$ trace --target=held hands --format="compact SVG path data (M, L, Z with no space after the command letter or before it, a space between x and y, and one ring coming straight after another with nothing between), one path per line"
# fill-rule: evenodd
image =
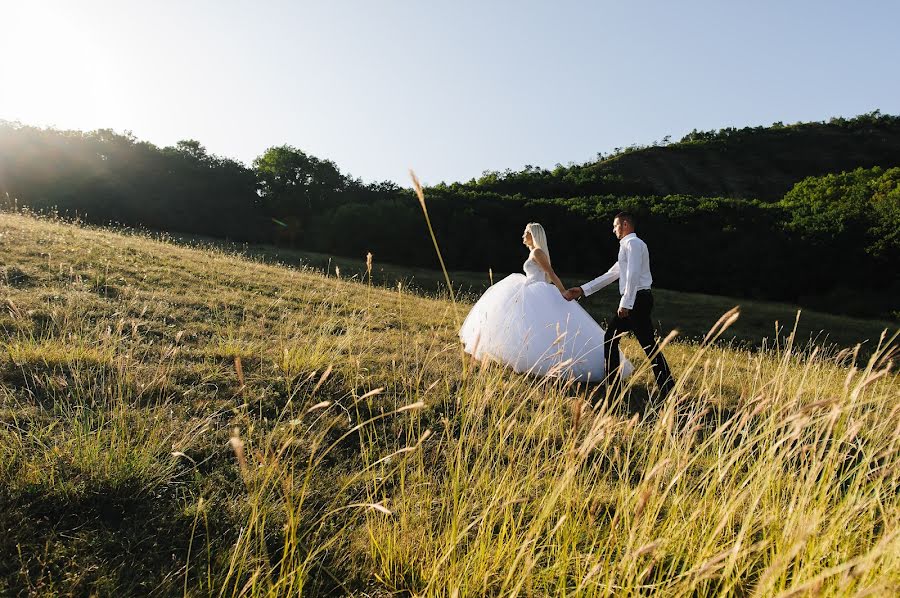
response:
M564 298L568 301L571 301L575 299L579 298L584 295L583 290L579 287L574 287L566 290L563 294Z
M618 317L621 318L628 318L631 310L628 309L623 307L619 307L617 313Z

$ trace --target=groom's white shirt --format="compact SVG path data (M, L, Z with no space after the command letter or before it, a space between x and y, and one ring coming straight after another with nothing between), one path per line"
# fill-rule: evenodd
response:
M635 233L630 233L621 239L617 262L604 274L589 282L581 285L584 295L588 296L619 279L619 291L622 296L618 307L628 309L633 309L636 294L638 290L650 289L652 284L652 277L650 272L649 253L647 246Z

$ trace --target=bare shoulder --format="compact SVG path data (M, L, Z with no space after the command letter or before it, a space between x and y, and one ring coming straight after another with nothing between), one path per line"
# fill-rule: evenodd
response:
M547 260L547 253L541 248L534 248L531 252L532 256L536 259L543 260Z

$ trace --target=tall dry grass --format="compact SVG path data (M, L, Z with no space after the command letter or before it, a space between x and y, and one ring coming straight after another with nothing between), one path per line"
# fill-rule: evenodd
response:
M451 362L430 386L402 385L389 405L408 404L357 424L336 442L353 435L363 462L344 477L333 498L304 529L313 535L298 537L296 524L286 528L279 560L260 564L234 594L277 594L299 592L307 586L318 557L337 546L345 546L344 567L369 572L386 590L421 595L726 595L882 595L900 590L900 408L891 339L883 338L863 369L841 367L842 357L794 346L793 339L760 352L740 352L713 343L739 315L735 309L717 322L701 345L679 347L678 387L665 403L648 405L641 413L629 412L627 398L650 378L645 362L620 395L601 395L602 389L583 389L561 381L518 376L490 364L472 372ZM291 498L298 467L309 480L336 444L316 443L304 465L282 462L281 453L269 449L265 467L293 523L303 517L302 498ZM436 358L449 348L430 346L423 361ZM326 413L332 406L321 401L310 407ZM399 419L399 424L381 427L382 418ZM328 523L339 511L353 516Z
M645 595L891 595L900 580L900 404L891 339L885 338L861 368L848 357L786 341L759 351L739 350L714 342L735 314L725 314L703 344L671 342L665 347L679 384L666 403L641 404L653 379L635 344L624 346L639 367L620 396L555 380L516 375L494 364L472 369L461 359L455 334L458 317L451 303L236 259L216 251L187 250L143 239L15 217L4 217L3 247L26 247L18 256L29 284L6 288L0 405L0 497L29 533L1 540L3 590L48 593L231 595ZM127 506L121 522L87 504L108 495Z

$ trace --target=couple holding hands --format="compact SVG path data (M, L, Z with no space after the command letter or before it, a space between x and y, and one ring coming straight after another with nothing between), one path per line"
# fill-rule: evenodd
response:
M531 251L523 266L524 274L512 274L490 287L472 308L459 331L466 352L477 360L492 359L512 367L515 371L547 376L556 376L587 382L605 382L614 388L633 371L632 364L619 353L619 340L625 332L632 331L650 359L660 396L664 399L674 387L674 379L657 343L651 318L653 299L651 292L652 279L647 245L635 233L635 219L630 213L621 212L613 219L613 232L619 240L618 259L606 273L580 286L566 289L552 268L545 230L539 223L528 223L523 234L523 242ZM593 293L618 280L621 297L618 308L606 332L575 300Z

